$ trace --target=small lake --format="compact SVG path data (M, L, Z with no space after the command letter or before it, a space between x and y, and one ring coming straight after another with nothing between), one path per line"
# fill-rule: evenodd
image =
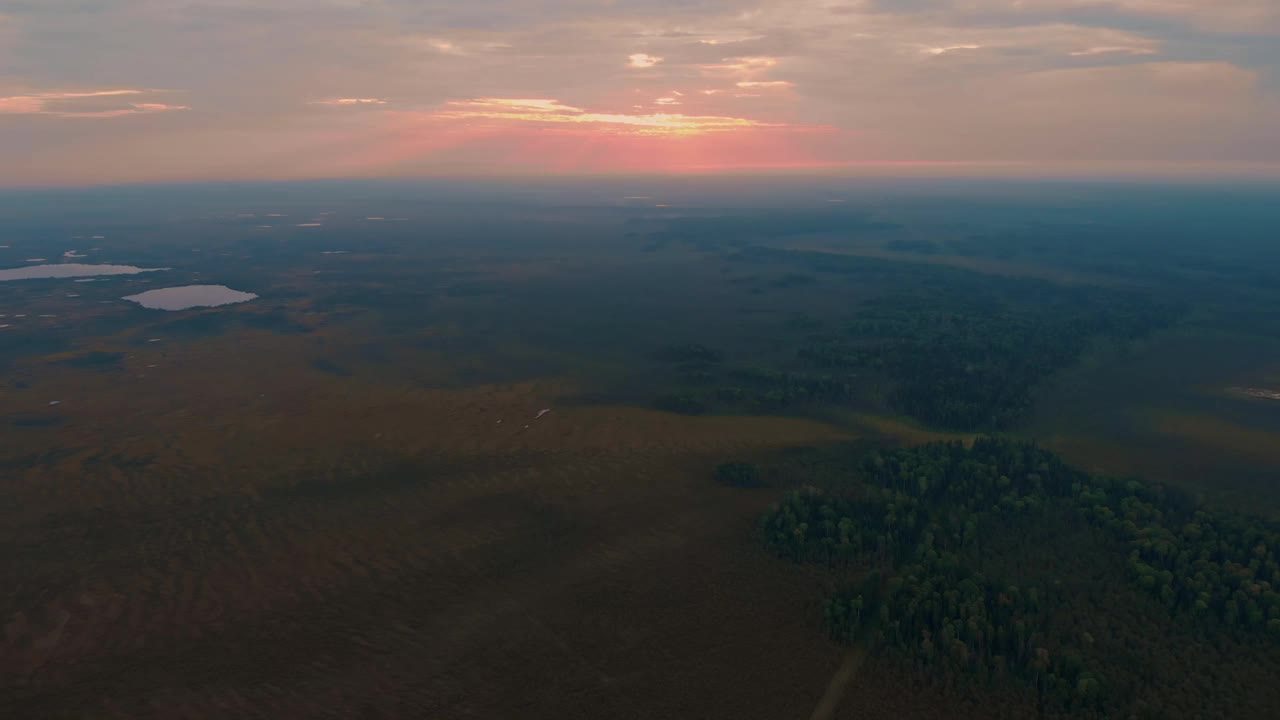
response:
M75 263L61 263L59 264L46 264L4 269L0 269L0 282L13 280L70 278L111 275L128 275L166 270L169 268L142 268L125 265L102 265Z
M245 302L257 298L258 294L238 291L222 285L192 285L158 289L124 297L123 299L135 302L146 308L175 311L199 307L214 307Z

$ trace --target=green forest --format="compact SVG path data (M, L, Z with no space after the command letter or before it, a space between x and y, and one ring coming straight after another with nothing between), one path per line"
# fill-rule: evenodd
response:
M1138 292L1093 286L1066 286L1035 279L987 276L953 268L920 266L867 259L749 247L731 256L740 264L759 264L787 271L783 279L793 276L796 268L837 276L842 283L876 292L824 318L798 317L788 323L799 334L787 342L788 352L778 356L755 350L737 357L699 343L675 344L657 351L654 358L674 370L667 388L653 402L660 409L689 414L723 411L778 413L816 405L859 407L881 398L891 410L933 427L956 431L993 432L1015 428L1032 408L1037 387L1054 374L1077 363L1096 343L1136 341L1176 322L1186 311L1181 305ZM775 290L792 284L774 282Z
M824 487L794 489L759 522L762 541L779 557L828 569L835 589L825 604L825 625L834 640L862 646L906 665L929 681L964 687L1021 687L1044 712L1123 717L1161 717L1189 712L1185 703L1203 702L1205 698L1155 692L1172 643L1183 642L1180 672L1199 672L1214 654L1195 650L1197 643L1237 659L1280 652L1280 527L1262 520L1208 510L1158 484L1088 474L1030 443L986 437L971 444L945 443L887 451L877 450L827 464ZM1192 639L1162 637L1161 626L1176 621Z

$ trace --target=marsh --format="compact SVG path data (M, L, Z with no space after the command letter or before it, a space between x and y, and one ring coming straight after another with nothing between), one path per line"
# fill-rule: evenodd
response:
M0 464L7 471L0 525L13 560L2 573L11 632L0 659L26 679L0 694L16 718L144 712L158 690L196 705L226 692L258 706L284 702L295 716L320 715L377 686L402 695L436 717L465 700L495 718L536 697L550 717L642 707L649 715L715 717L726 697L744 698L736 717L804 717L849 650L822 608L846 609L872 555L805 566L816 546L761 542L760 523L780 524L779 502L823 527L821 501L785 499L797 488L821 488L863 533L880 532L864 462L926 468L937 458L1011 477L1009 507L1038 506L1036 476L1067 462L1079 485L1123 475L1168 501L1161 511L1272 523L1280 516L1280 406L1270 395L1280 375L1280 248L1269 242L1280 208L1272 186L1159 189L1065 186L964 188L934 184L738 181L729 186L615 180L522 187L352 183L149 189L132 205L105 191L62 191L55 206L81 208L74 217L0 197L8 242L34 257L65 252L66 237L104 233L119 264L16 267L0 286L0 364L5 372ZM1051 561L1072 584L1045 594L1096 639L1126 612L1128 633L1143 633L1150 682L1110 664L1125 631L1077 648L1079 633L1044 624L1044 637L1082 657L1074 682L1111 678L1088 702L1188 706L1209 663L1231 676L1217 691L1241 717L1277 702L1264 632L1203 647L1179 608L1139 591L1110 535L1076 516L1060 487L1036 522L974 520L983 554L957 547L954 562L1019 587L1053 587L1042 571ZM882 645L849 682L847 696L885 716L986 716L910 669L925 661ZM996 692L1009 713L1037 712L1037 690L1014 668ZM259 227L245 214L324 219L324 227ZM1221 217L1250 217L1208 245L1204 234ZM954 454L990 433L1003 439L970 459ZM1035 441L1034 471L1019 466L1020 441ZM624 197L673 199L657 209Z

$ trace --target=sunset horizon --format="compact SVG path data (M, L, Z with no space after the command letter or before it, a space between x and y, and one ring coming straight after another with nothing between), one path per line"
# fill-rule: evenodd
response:
M1042 0L1014 4L992 0L832 1L719 0L633 3L494 1L481 10L448 4L347 0L261 4L243 0L115 1L81 3L67 13L34 3L0 4L0 188L329 178L794 172L955 176L1280 177L1280 9L1265 0L1230 0L1207 7L1182 0Z
M1280 209L1280 0L0 0L0 546L0 719L243 720L853 720L1280 718Z

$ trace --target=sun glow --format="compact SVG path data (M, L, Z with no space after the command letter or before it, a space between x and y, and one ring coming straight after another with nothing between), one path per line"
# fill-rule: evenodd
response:
M820 167L831 160L831 149L851 139L830 126L795 124L719 114L655 112L651 105L629 112L580 107L557 99L481 97L449 102L434 110L382 110L369 118L377 127L364 135L372 141L351 147L348 152L329 156L329 162L341 164L347 174L368 176L471 173L532 174L641 172L702 173L742 169Z

